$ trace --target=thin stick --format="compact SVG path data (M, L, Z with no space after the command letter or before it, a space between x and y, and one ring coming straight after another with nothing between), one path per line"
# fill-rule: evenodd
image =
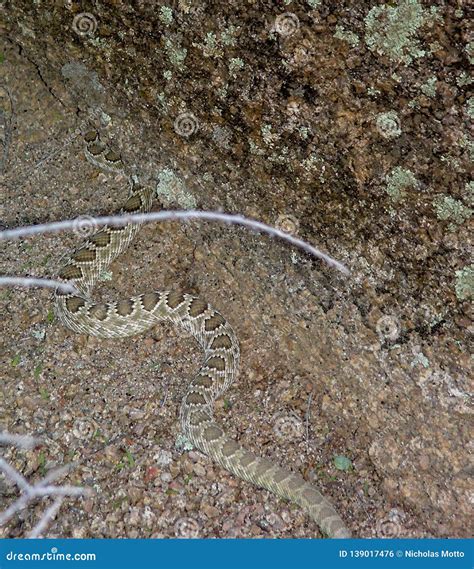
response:
M57 289L65 293L77 293L76 288L69 284L54 280L29 277L18 277L2 276L0 279L0 287L13 286L18 286L30 288L35 287ZM1 442L1 436L0 438L0 444Z
M3 471L6 476L18 486L21 490L28 491L30 486L26 479L17 471L3 459L0 456L0 471Z
M29 539L33 539L41 537L41 535L52 521L55 517L61 506L64 499L64 497L57 497L56 499L43 514L40 520L29 534L28 537Z
M86 488L67 485L59 486L52 486L50 482L68 473L74 465L68 465L49 472L43 479L36 484L32 485L14 468L0 456L0 471L18 487L21 493L20 497L16 500L4 511L0 513L0 526L5 524L17 513L26 507L32 502L39 498L54 496L56 501L43 513L38 523L33 529L29 537L39 537L40 535L55 516L61 505L65 497L78 497L88 495L92 492Z
M311 255L324 261L329 265L337 269L346 275L350 274L349 270L341 263L302 240L287 233L258 221L246 218L241 215L235 215L218 212L191 210L166 211L143 213L128 215L119 215L95 217L88 218L88 223L97 228L107 225L123 226L129 223L144 223L152 221L201 219L239 225L246 227L258 232L263 232L273 237L277 237L305 251ZM64 221L41 224L33 226L0 231L0 240L16 239L44 233L53 233L76 228L78 220L64 220Z
M29 449L34 447L38 443L38 439L27 435L15 435L10 433L2 432L0 435L0 445L12 445L16 446L20 448Z
M5 525L15 514L23 509L27 506L30 501L29 495L23 495L9 506L5 511L0 514L0 526Z
M67 474L77 466L77 463L70 463L63 466L53 470L50 470L42 480L38 483L38 487L43 487L60 478Z

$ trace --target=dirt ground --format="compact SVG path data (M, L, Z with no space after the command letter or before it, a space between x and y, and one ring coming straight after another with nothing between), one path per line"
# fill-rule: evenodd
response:
M472 473L468 454L472 450L471 359L473 293L470 230L473 184L468 172L472 159L470 78L465 74L474 49L465 25L469 10L460 3L401 1L392 6L362 2L264 2L208 7L182 0L150 11L147 2L128 3L20 2L2 3L1 98L3 148L0 229L117 211L127 196L127 179L96 169L84 159L81 133L98 124L140 179L155 186L166 207L195 207L240 213L289 230L347 264L353 274L349 278L279 241L239 228L201 222L149 224L101 282L98 298L117 298L152 289L183 288L205 297L231 322L242 345L240 378L216 406L216 419L246 447L303 474L330 498L356 537L471 537ZM0 294L0 431L38 436L40 444L30 452L2 446L1 455L30 481L40 480L48 470L72 462L77 464L64 481L93 489L90 497L65 501L47 534L51 537L320 537L318 529L299 508L233 477L199 452L182 448L177 417L180 400L202 357L195 341L167 324L132 339L102 341L76 335L54 321L50 290L1 289ZM1 274L55 278L65 255L81 241L80 231L0 243ZM49 502L42 501L22 511L0 531L2 537L25 537ZM0 512L18 496L16 488L0 477Z

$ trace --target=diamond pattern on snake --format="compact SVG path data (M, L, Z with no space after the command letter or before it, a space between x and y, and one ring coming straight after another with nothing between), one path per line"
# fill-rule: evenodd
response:
M116 302L96 303L90 295L100 275L129 245L140 229L139 224L129 224L121 227L106 226L85 240L71 255L59 275L61 279L74 285L79 294L67 294L57 291L55 297L55 309L60 322L75 332L103 338L122 338L142 333L160 321L167 320L191 333L201 346L204 355L202 365L190 382L180 407L179 420L184 435L195 447L236 476L301 506L327 536L334 538L350 538L350 532L328 499L299 475L251 452L229 437L213 418L213 406L216 399L220 398L237 377L240 354L238 338L222 314L199 297L173 290L148 291ZM94 165L109 171L117 172L123 169L120 156L101 141L96 130L85 134L85 156ZM122 213L141 213L150 211L154 197L152 188L135 185L122 209Z

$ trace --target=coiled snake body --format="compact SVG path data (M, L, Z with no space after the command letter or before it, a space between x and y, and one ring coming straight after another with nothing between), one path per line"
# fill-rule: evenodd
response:
M298 475L250 452L228 437L212 417L214 400L222 396L237 375L239 363L239 344L234 332L223 316L206 302L192 295L174 291L153 291L115 302L100 304L91 300L90 293L101 272L126 249L139 230L140 225L130 224L122 227L105 227L90 237L75 250L59 274L60 278L73 284L80 293L76 295L56 292L56 313L62 323L74 331L103 338L120 338L138 334L154 326L158 321L169 320L184 328L196 338L204 352L204 361L189 386L180 408L180 422L184 435L197 448L235 475L277 495L301 505L327 536L336 538L351 537L349 532L329 501L317 490ZM87 133L86 138L86 155L91 162L107 169L120 169L120 159L103 144L95 133ZM122 211L128 213L141 213L151 210L154 192L149 188L134 187Z

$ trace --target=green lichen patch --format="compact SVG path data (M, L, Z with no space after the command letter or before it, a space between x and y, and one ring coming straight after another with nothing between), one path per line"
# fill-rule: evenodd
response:
M261 133L263 141L269 146L273 146L274 142L278 141L279 137L280 136L276 133L272 132L272 125L268 124L263 124L261 127Z
M411 363L411 367L415 367L419 365L420 365L425 368L425 369L429 367L429 361L427 357L422 353L424 352L420 352L416 353L414 358L412 362Z
M166 26L168 26L172 24L174 18L173 17L173 11L170 7L166 6L161 6L159 16L160 21Z
M178 450L185 451L189 451L193 450L194 447L192 443L182 434L180 434L176 437L175 446Z
M426 10L418 0L400 0L394 5L385 4L373 7L366 16L365 21L366 33L365 37L366 43L370 50L380 55L385 55L395 62L409 65L413 60L423 57L425 53L416 37L422 27L433 20L436 15L436 9Z
M465 190L465 195L468 202L469 203L473 206L474 206L474 181L469 181L471 182L466 183Z
M434 200L433 205L436 211L437 217L440 220L444 221L448 220L452 222L448 228L453 229L471 217L473 210L466 206L460 201L455 199L450 196L439 196Z
M233 25L230 25L222 31L221 36L221 42L226 46L235 46L237 43L236 35L239 29L239 28Z
M474 119L474 97L470 97L467 102L467 112L468 116L472 119Z
M180 46L178 41L170 38L165 39L165 51L168 58L171 64L179 69L183 69L185 60L187 55L187 49Z
M239 29L237 26L230 25L218 34L213 31L207 32L203 39L203 41L198 43L193 42L193 46L200 49L206 58L222 58L224 55L224 47L237 46L237 40L236 35Z
M421 89L422 93L431 98L435 97L436 93L437 78L435 77L430 77L421 87Z
M231 58L228 66L230 75L234 78L236 77L238 72L244 68L245 64L242 59L238 58Z
M465 300L474 298L474 264L471 264L456 272L455 290L457 298L460 300Z
M170 168L164 168L159 173L159 182L156 188L156 194L166 207L168 207L173 204L177 204L184 209L194 209L197 207L197 203L193 195L187 191L183 182Z
M218 58L223 56L223 50L221 46L215 33L213 32L208 32L204 38L203 44L193 44L201 49L203 53L204 57L211 57Z
M359 45L360 41L359 37L353 32L346 30L341 26L336 26L336 31L334 35L335 39L339 39L348 43L353 47L357 47Z
M160 92L157 96L156 99L163 111L166 111L168 108L168 104L166 100L166 96L164 92Z
M470 42L466 45L465 50L468 56L470 64L474 64L474 41L472 42Z
M391 198L395 201L397 201L401 199L407 189L418 187L418 182L415 176L410 170L399 167L395 167L386 177L386 191Z
M474 159L474 140L472 137L465 133L463 133L460 137L458 142L459 146L465 150L466 150L467 154L468 154L469 160L473 161Z
M397 138L402 133L401 129L400 120L397 113L394 111L387 111L389 112L380 113L376 118L376 125L377 129L381 135L385 138L390 139Z
M456 80L457 86L462 87L470 85L474 80L466 71L462 71L459 75Z

